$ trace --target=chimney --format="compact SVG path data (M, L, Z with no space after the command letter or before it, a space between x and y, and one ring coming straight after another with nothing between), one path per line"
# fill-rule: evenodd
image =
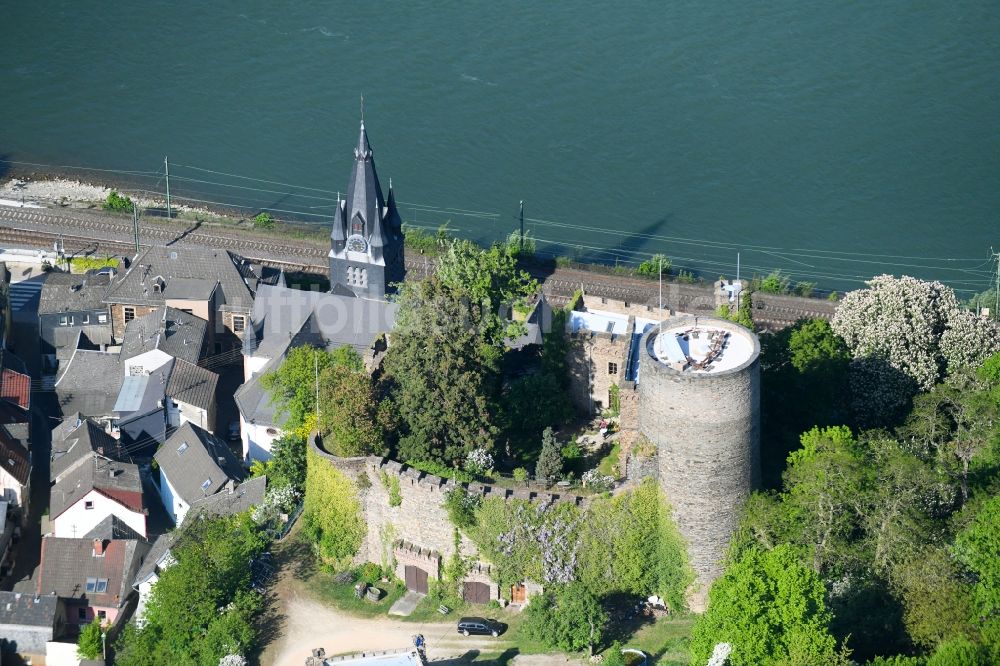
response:
M235 490L235 484L234 480L230 479L229 479L226 484L226 489L228 493L229 494L233 494Z
M93 539L93 556L104 556L105 546L103 539Z

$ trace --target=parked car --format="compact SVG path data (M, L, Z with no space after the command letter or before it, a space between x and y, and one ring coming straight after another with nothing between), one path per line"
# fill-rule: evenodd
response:
M475 635L490 635L494 637L499 636L503 628L501 624L495 620L478 617L464 617L459 620L457 627L458 632L464 636Z

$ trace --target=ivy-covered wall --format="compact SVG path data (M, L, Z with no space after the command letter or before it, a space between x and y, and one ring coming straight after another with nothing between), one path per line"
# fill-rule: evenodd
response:
M356 482L320 456L310 447L307 453L306 491L303 514L303 529L306 535L315 545L317 555L323 563L336 568L342 568L352 561L365 538L366 528Z

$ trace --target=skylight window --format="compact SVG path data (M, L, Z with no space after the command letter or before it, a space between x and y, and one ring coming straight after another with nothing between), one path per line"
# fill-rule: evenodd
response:
M185 441L179 446L177 450L178 454L181 454L185 452L189 447L188 443Z
M108 585L108 579L97 579L96 584L96 593L103 593L107 591Z
M202 490L205 491L211 486L211 478L207 478L201 485Z
M87 578L86 585L86 591L89 593L93 593L96 591L97 583L97 578Z

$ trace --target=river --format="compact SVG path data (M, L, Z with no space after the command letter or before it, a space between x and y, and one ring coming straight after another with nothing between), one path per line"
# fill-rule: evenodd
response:
M880 271L943 279L966 296L991 285L990 246L999 250L1000 168L1000 18L995 2L903 0L825 2L813 0L528 3L411 0L407 3L154 1L116 4L56 0L7 4L0 13L1 160L116 170L108 172L61 171L131 179L146 189L163 191L163 156L169 156L172 195L258 209L325 224L332 200L346 187L360 115L360 95L381 178L392 181L407 222L432 228L446 221L456 232L485 241L515 229L520 199L540 252L627 264L659 251L708 277L734 274L739 251L744 275L779 268L791 277L843 290Z

